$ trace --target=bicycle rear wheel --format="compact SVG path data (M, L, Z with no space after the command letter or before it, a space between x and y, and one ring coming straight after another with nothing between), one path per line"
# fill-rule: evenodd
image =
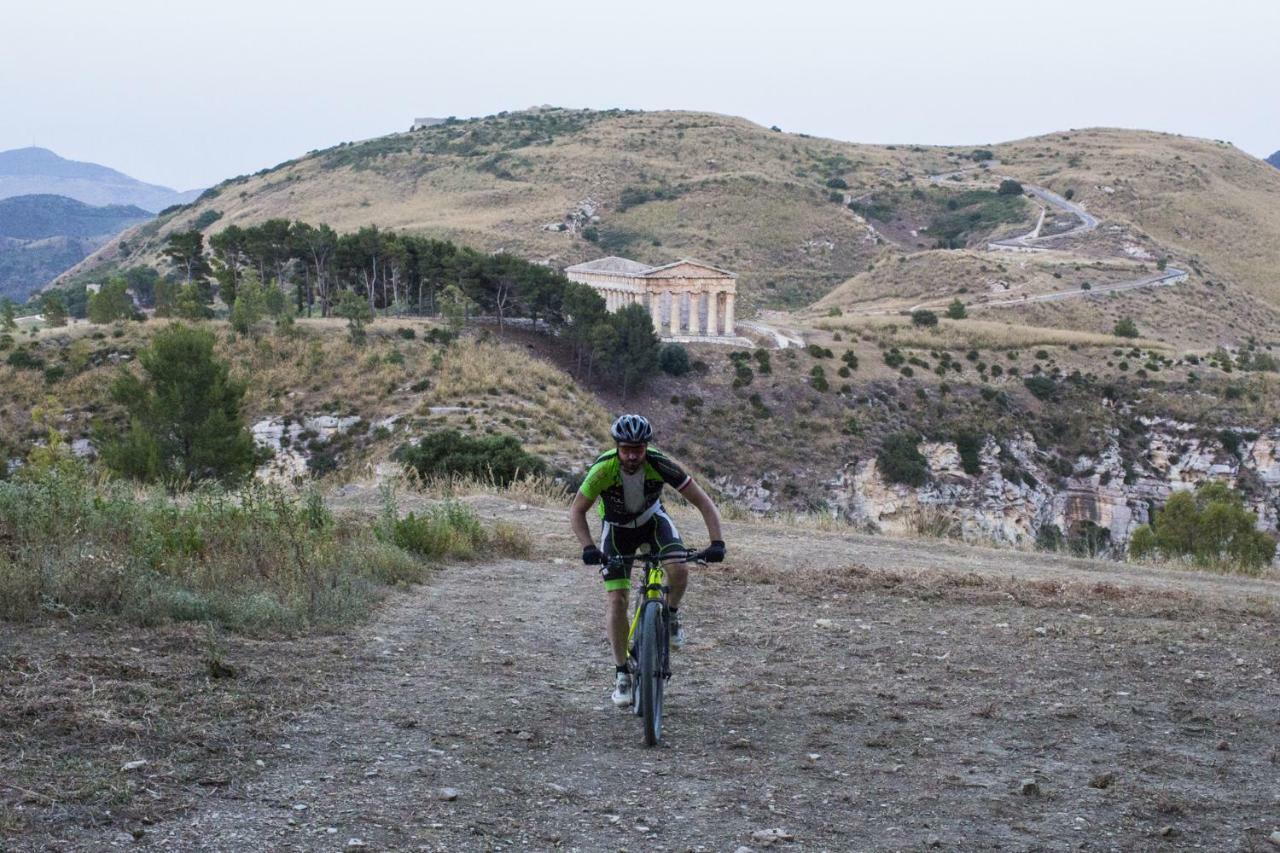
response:
M649 746L655 746L661 739L664 678L664 666L662 655L665 626L662 614L662 606L657 600L645 603L639 626L640 635L638 644L639 670L636 687L639 693L640 714L642 718L645 744Z

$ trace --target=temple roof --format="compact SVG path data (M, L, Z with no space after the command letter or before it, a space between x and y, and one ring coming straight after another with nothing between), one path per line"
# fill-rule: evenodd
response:
M649 265L617 256L610 256L567 267L565 272L589 272L619 274L630 276L642 276L654 268Z
M661 273L685 265L689 265L708 270L727 277L738 278L735 273L692 259L683 259L658 266L652 266L618 256L610 256L571 266L565 269L565 273L598 273L620 275L631 277L662 277Z

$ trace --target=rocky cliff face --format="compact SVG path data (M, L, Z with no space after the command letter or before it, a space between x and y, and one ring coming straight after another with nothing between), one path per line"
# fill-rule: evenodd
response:
M1280 521L1280 428L1258 435L1241 429L1234 453L1219 438L1201 438L1195 425L1164 419L1145 419L1147 432L1139 459L1126 466L1119 442L1114 436L1096 457L1079 456L1067 477L1047 467L1043 461L1050 458L1028 433L1002 443L988 438L980 454L980 472L966 474L955 443L923 443L920 448L928 463L929 481L919 488L887 482L878 470L876 458L849 459L840 473L825 484L830 509L855 525L893 534L911 533L926 528L950 532L966 540L1026 546L1039 541L1073 541L1086 550L1119 557L1136 527L1150 522L1152 513L1175 491L1189 489L1206 480L1218 480L1246 492L1251 510L1257 514L1259 528L1275 532ZM777 499L763 483L733 483L723 478L716 482L722 491L757 512L777 509Z

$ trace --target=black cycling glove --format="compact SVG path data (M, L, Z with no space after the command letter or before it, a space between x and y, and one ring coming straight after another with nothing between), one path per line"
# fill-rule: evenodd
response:
M720 540L713 540L710 546L704 553L704 557L708 563L718 563L724 560L726 552L726 547L724 541Z
M584 564L589 565L601 565L603 562L603 554L596 545L592 544L583 548L582 559Z

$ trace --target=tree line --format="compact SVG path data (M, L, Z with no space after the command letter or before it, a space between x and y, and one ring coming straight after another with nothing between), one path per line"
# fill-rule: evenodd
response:
M198 321L213 316L217 299L226 304L233 327L243 334L265 313L278 320L296 315L346 318L354 340L363 339L364 324L379 314L441 316L455 331L479 315L491 316L502 332L509 321L519 319L536 330L558 336L571 346L575 372L587 381L612 381L626 396L656 371L660 346L647 310L637 305L609 314L602 297L587 285L570 281L559 271L504 253L487 254L446 241L369 226L341 235L327 225L272 218L252 226L230 225L207 239L199 229L170 234L163 251L171 266L166 275L148 267L129 267L106 281L96 294L85 294L83 286L46 295L44 305L61 319L68 314L104 323L135 316L133 301L158 315Z

